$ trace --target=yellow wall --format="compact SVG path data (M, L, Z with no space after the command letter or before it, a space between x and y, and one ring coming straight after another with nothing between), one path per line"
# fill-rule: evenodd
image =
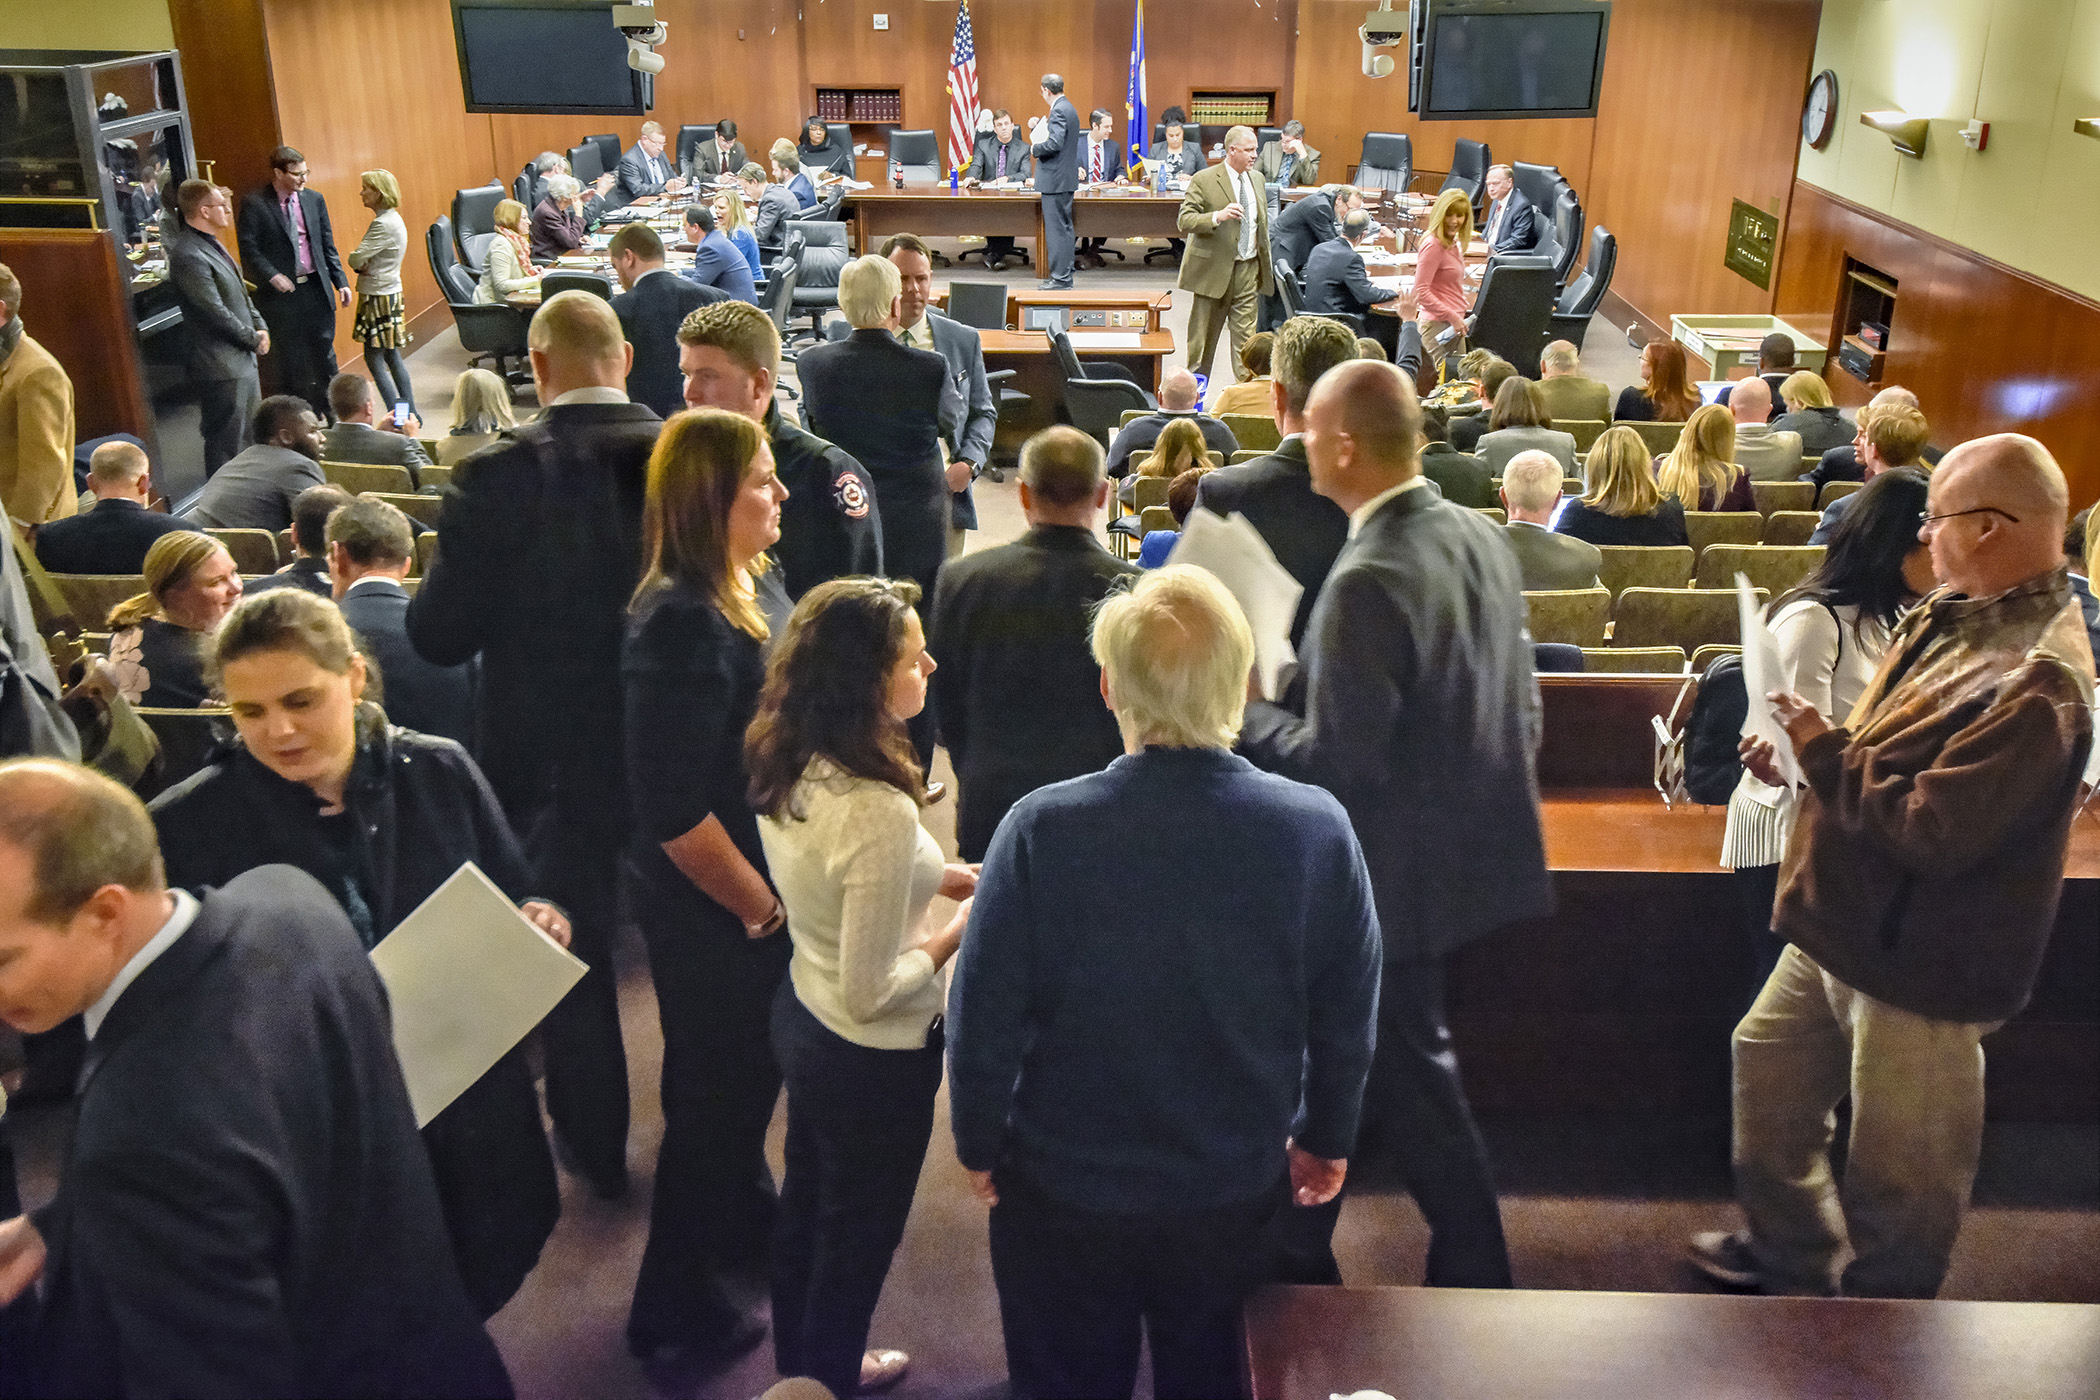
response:
M1798 172L1802 180L2085 296L2100 299L2100 143L2072 132L2074 119L2100 116L2100 0L1825 0L1813 72L1836 71L1841 109L1833 138L1821 152L1802 144ZM1931 120L1924 158L1900 156L1884 134L1860 123L1861 111L1893 109ZM1958 133L1972 117L1991 123L1987 150L1971 152Z
M173 30L166 0L50 0L47 4L29 0L0 0L0 8L7 12L4 26L0 26L0 45L12 48L56 48L151 51L174 48Z

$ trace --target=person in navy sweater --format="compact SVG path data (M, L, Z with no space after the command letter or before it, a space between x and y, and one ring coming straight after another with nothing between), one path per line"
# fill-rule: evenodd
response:
M1342 805L1325 791L1262 772L1234 753L1254 646L1241 609L1208 572L1168 566L1102 604L1091 641L1127 751L1103 772L1044 787L1018 801L997 829L982 870L948 1005L949 1086L957 1154L991 1211L991 1251L1014 1393L1022 1397L1131 1395L1142 1321L1151 1344L1155 1395L1238 1395L1236 1328L1242 1301L1265 1274L1264 1231L1281 1210L1330 1201L1343 1185L1372 1049L1382 950L1367 867ZM1102 844L1103 830L1145 830L1146 841Z

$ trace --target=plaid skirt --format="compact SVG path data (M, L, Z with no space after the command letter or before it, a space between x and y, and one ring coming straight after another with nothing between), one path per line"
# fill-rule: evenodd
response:
M405 320L405 300L401 294L372 296L360 293L354 319L354 335L359 342L384 348L398 348L406 345L410 339Z

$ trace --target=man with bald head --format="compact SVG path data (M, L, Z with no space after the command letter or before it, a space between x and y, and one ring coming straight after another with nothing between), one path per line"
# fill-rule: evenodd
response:
M1348 515L1348 537L1318 595L1299 653L1306 686L1302 715L1259 700L1249 705L1241 751L1263 767L1329 788L1349 811L1368 863L1384 945L1377 1054L1366 1098L1366 1118L1384 1139L1431 1228L1426 1281L1433 1286L1509 1286L1510 1268L1484 1148L1465 1098L1444 1017L1443 960L1451 951L1504 925L1551 911L1534 764L1541 714L1517 560L1485 515L1447 502L1419 472L1421 410L1409 375L1383 362L1349 361L1319 377L1304 411L1303 440L1313 488ZM1298 1282L1339 1282L1329 1242L1337 1208L1331 1204L1292 1221L1287 1274Z
M570 912L574 950L591 968L544 1024L549 1108L567 1155L601 1198L625 1193L628 1097L616 999L607 950L614 917L614 878L628 825L619 658L627 605L641 573L641 519L648 459L662 424L658 414L625 393L633 355L613 306L588 292L562 292L544 302L528 328L529 359L543 414L468 458L445 491L439 522L440 550L407 612L409 639L425 660L450 667L481 656L477 756L536 867L534 890Z
M87 486L97 499L93 510L39 526L34 540L38 561L50 572L74 574L136 574L142 571L145 554L162 534L189 528L182 520L148 510L153 490L147 455L135 442L114 439L97 447L91 455Z
M1203 435L1207 451L1217 452L1227 463L1240 448L1234 434L1219 418L1198 411L1199 388L1192 372L1179 368L1165 372L1158 391L1159 411L1138 416L1120 430L1110 446L1106 462L1107 476L1119 479L1127 474L1132 459L1150 453L1168 424L1179 418L1193 418Z
M1736 463L1748 473L1752 481L1791 481L1799 477L1802 452L1801 435L1789 430L1774 430L1768 425L1772 403L1771 389L1763 378L1753 376L1734 385L1727 405L1736 419Z
M1785 852L1772 928L1789 946L1734 1036L1734 1161L1747 1230L1695 1236L1692 1260L1720 1283L1772 1292L1927 1298L1940 1289L1977 1168L1985 1109L1982 1040L2028 1001L2056 916L2071 821L2093 736L2094 667L2082 619L2061 555L2068 500L2063 475L2039 441L2006 433L1957 446L1933 475L1921 532L1942 585L1900 622L1876 674L1842 728L1832 728L1798 695L1771 696L1804 780L1796 826ZM1849 1093L1853 1110L1843 1182L1834 1179L1828 1152L1833 1110ZM1745 739L1744 763L1761 780L1778 783L1771 744Z

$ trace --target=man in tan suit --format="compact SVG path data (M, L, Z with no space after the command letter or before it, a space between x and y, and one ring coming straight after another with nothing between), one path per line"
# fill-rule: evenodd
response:
M1274 285L1266 202L1262 181L1253 171L1258 149L1253 129L1235 125L1226 134L1224 161L1192 175L1177 218L1178 227L1188 240L1177 285L1193 295L1186 350L1189 370L1207 376L1221 329L1229 327L1231 358L1236 379L1241 374L1241 347L1253 336L1260 298L1271 293Z
M76 514L77 502L72 470L75 435L73 389L65 370L49 352L25 333L20 319L21 285L10 269L0 263L0 502L9 516L35 524Z

